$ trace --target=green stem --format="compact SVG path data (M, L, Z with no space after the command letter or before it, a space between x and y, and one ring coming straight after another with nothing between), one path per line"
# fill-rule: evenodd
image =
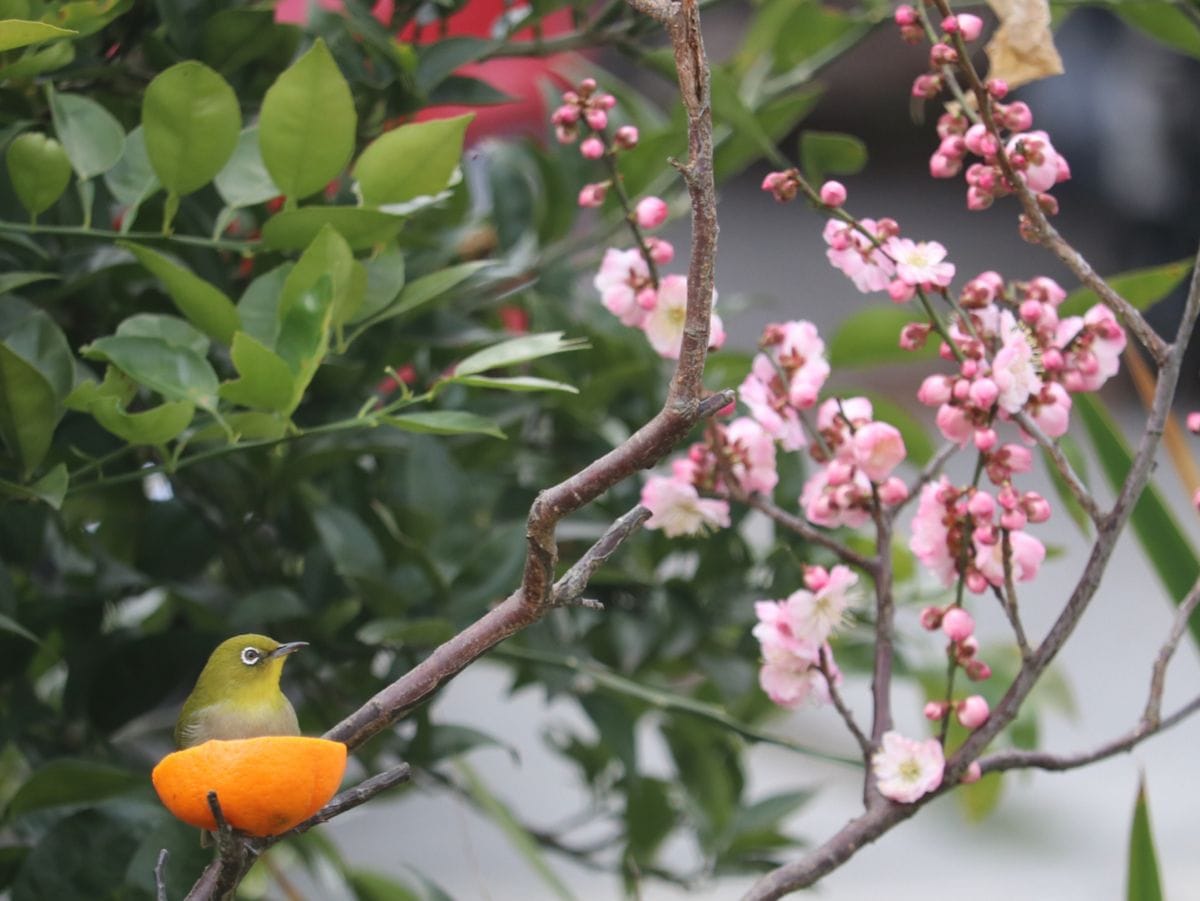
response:
M114 231L87 227L43 225L0 220L0 232L5 232L35 235L42 234L110 241L121 239L137 241L164 241L219 250L227 250L241 252L253 251L259 247L262 242L254 241L240 241L174 234L166 235L156 232L129 232L124 234Z

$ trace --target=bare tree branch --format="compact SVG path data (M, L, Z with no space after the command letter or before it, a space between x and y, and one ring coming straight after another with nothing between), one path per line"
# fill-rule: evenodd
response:
M1188 625L1190 619L1200 601L1200 579L1197 579L1192 588L1178 605L1171 629L1157 656L1152 670L1151 683L1148 699L1142 718L1143 725L1154 728L1160 722L1162 698L1165 685L1166 669Z
M856 721L853 714L845 704L836 686L833 676L830 656L827 649L823 648L819 651L817 668L825 679L831 702L841 717L858 744L866 761L869 757L871 752L871 742L862 731Z
M1051 458L1057 471L1068 487L1075 500L1088 516L1094 524L1098 525L1102 515L1095 501L1058 444L1047 436L1044 431L1023 410L1012 417L1037 443Z
M732 480L727 480L731 483L730 496L735 500L764 514L777 524L795 533L805 540L830 550L844 562L873 574L879 569L878 558L869 558L847 547L815 527L802 518L782 509L767 497L756 493L752 494L740 490Z

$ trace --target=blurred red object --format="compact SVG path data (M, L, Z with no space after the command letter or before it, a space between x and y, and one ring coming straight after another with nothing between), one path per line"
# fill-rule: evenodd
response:
M467 131L467 143L473 143L484 137L520 134L539 136L544 135L547 112L541 96L541 84L548 79L566 84L556 71L565 58L565 53L546 57L511 57L466 64L458 69L455 74L484 81L497 90L514 98L513 102L484 106L447 105L426 107L412 117L415 122L475 112L477 116ZM507 8L504 0L470 0L463 9L445 19L425 25L408 24L396 35L399 40L419 45L430 43L445 37L492 37L497 20L506 13L527 5L521 2ZM276 6L276 21L302 24L307 21L309 0L279 0ZM562 10L543 18L540 29L545 37L571 31L570 11ZM394 5L393 0L378 0L372 12L382 22L390 21ZM341 0L318 0L320 7L329 10L341 9ZM523 28L513 36L518 40L531 40L535 34L532 28Z

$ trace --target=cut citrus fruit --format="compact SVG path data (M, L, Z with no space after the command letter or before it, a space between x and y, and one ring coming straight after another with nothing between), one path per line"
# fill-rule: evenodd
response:
M152 771L152 782L163 804L180 820L205 830L216 830L217 826L207 799L209 791L216 791L223 815L231 827L259 837L283 833L319 811L336 793L345 770L347 750L345 744L318 738L291 736L266 736L247 739L210 741L166 756Z

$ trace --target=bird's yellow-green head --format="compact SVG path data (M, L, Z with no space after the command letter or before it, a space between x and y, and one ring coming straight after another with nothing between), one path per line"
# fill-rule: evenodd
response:
M241 738L275 734L298 734L294 711L279 687L282 670L288 655L305 646L306 642L281 643L267 636L256 634L243 634L227 639L212 652L181 712L175 731L177 745L187 747L212 738Z

